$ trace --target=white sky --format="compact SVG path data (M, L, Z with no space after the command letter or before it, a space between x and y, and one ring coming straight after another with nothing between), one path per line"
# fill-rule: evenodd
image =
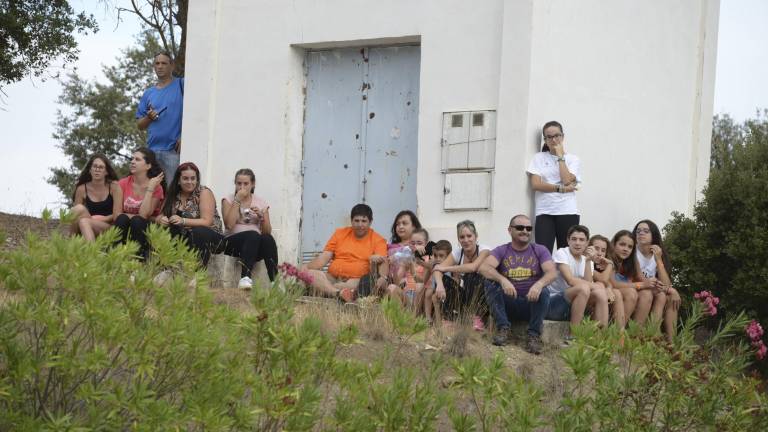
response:
M67 161L52 137L57 106L56 101L62 89L57 80L26 79L3 89L7 94L0 106L0 148L3 156L0 163L0 211L38 216L44 207L59 208L61 197L56 189L44 181L50 174L49 167L67 165ZM768 0L721 0L714 109L715 113L728 113L738 121L753 117L758 108L768 108L768 24ZM131 45L139 28L137 21L129 14L123 14L123 22L116 26L116 13L101 6L95 8L96 1L75 0L70 3L77 10L89 10L100 22L100 32L78 37L81 54L76 66L82 77L103 79L101 64L114 64L120 50Z

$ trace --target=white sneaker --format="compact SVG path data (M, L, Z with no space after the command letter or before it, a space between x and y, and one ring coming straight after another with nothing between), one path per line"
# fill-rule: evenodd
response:
M238 288L242 289L249 290L252 288L253 283L252 279L248 276L246 276L241 278L238 284Z

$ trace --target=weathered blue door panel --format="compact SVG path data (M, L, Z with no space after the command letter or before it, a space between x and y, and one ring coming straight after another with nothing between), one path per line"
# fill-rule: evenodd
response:
M374 229L385 236L391 227L392 221L397 212L404 209L417 210L416 185L418 126L420 48L416 46L371 48L368 55L369 61L367 110L364 146L364 192L366 201L374 210Z
M358 202L367 202L374 210L374 228L386 237L394 215L401 209L416 209L416 172L418 119L419 47L362 48L308 52L306 58L307 88L305 118L303 168L304 176L301 245L302 259L306 261L322 249L335 228L349 225L349 209Z

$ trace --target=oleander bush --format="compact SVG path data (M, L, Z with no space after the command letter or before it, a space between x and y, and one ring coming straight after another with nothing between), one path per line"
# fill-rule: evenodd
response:
M0 252L0 431L65 430L267 430L427 431L432 430L767 430L766 399L758 381L743 373L752 357L743 330L746 320L742 314L727 322L701 346L692 335L704 318L697 303L674 343L669 345L653 327L632 327L625 333L587 323L575 330L576 344L562 351L564 391L544 393L542 384L517 375L501 351L488 361L473 357L457 359L437 353L404 358L405 349L427 326L394 302L384 301L381 307L393 346L368 363L349 355L352 347L366 343L354 325L341 325L331 332L317 316L294 316L294 303L301 289L296 278L279 278L270 289L253 289L250 310L243 312L213 302L204 271L198 267L195 255L161 229L152 228L148 234L154 250L146 264L135 259L136 245L115 245L116 233L108 232L93 243L54 234L46 241L30 234L22 248Z

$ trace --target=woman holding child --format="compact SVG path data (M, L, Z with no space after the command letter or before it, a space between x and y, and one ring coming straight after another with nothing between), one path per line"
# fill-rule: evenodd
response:
M449 248L447 257L433 268L435 284L433 298L437 311L445 313L449 319L464 315L473 317L473 325L476 330L482 331L484 327L482 316L487 314L487 307L485 303L483 283L484 279L479 273L479 268L482 262L491 252L490 247L478 243L478 234L474 223L470 220L465 220L457 223L457 235L460 248L452 251ZM441 302L444 312L439 310ZM428 291L428 296L433 293Z
M263 259L270 280L274 280L277 273L278 252L276 243L271 234L272 229L269 212L269 205L264 199L254 194L255 186L255 173L250 169L244 168L235 172L235 192L222 199L222 211L224 224L227 230L223 245L224 253L231 256L239 257L243 263L241 277L238 286L242 288L250 288L252 284L251 273L256 262Z
M214 196L210 189L200 184L200 172L197 166L190 161L179 165L169 186L167 197L162 206L162 214L155 219L157 223L168 228L172 235L182 237L188 245L197 251L203 265L207 265L210 256L218 247L223 238L221 218L218 213Z
M399 300L406 304L410 299L412 304L417 302L416 298L422 294L418 288L416 279L417 263L416 255L424 257L426 253L426 245L429 240L427 231L423 229L417 216L411 210L403 210L396 215L391 230L391 242L387 246L387 259L389 263L390 282L387 287L385 295ZM419 264L425 263L422 258ZM430 272L426 272L427 278Z
M154 219L160 212L160 205L164 197L163 173L156 159L155 153L147 148L139 148L133 153L129 168L130 175L120 180L119 185L122 191L122 213L115 218L115 226L121 230L123 244L129 239L136 241L140 247L139 254L142 259L147 259L149 251L149 247L146 237L146 230L150 221Z
M103 154L94 154L89 159L77 180L73 197L74 206L72 211L76 218L72 226L72 234L81 234L86 241L94 241L97 236L110 227L116 216L122 212L122 191L117 182L117 175L109 160Z
M549 121L542 128L544 143L541 151L535 155L527 170L530 177L532 189L535 193L535 241L552 251L555 239L557 239L557 249L567 247L567 231L571 226L579 224L580 218L577 207L575 191L581 179L580 172L580 159L575 155L565 152L563 144L564 138L563 128L561 124L555 121Z

